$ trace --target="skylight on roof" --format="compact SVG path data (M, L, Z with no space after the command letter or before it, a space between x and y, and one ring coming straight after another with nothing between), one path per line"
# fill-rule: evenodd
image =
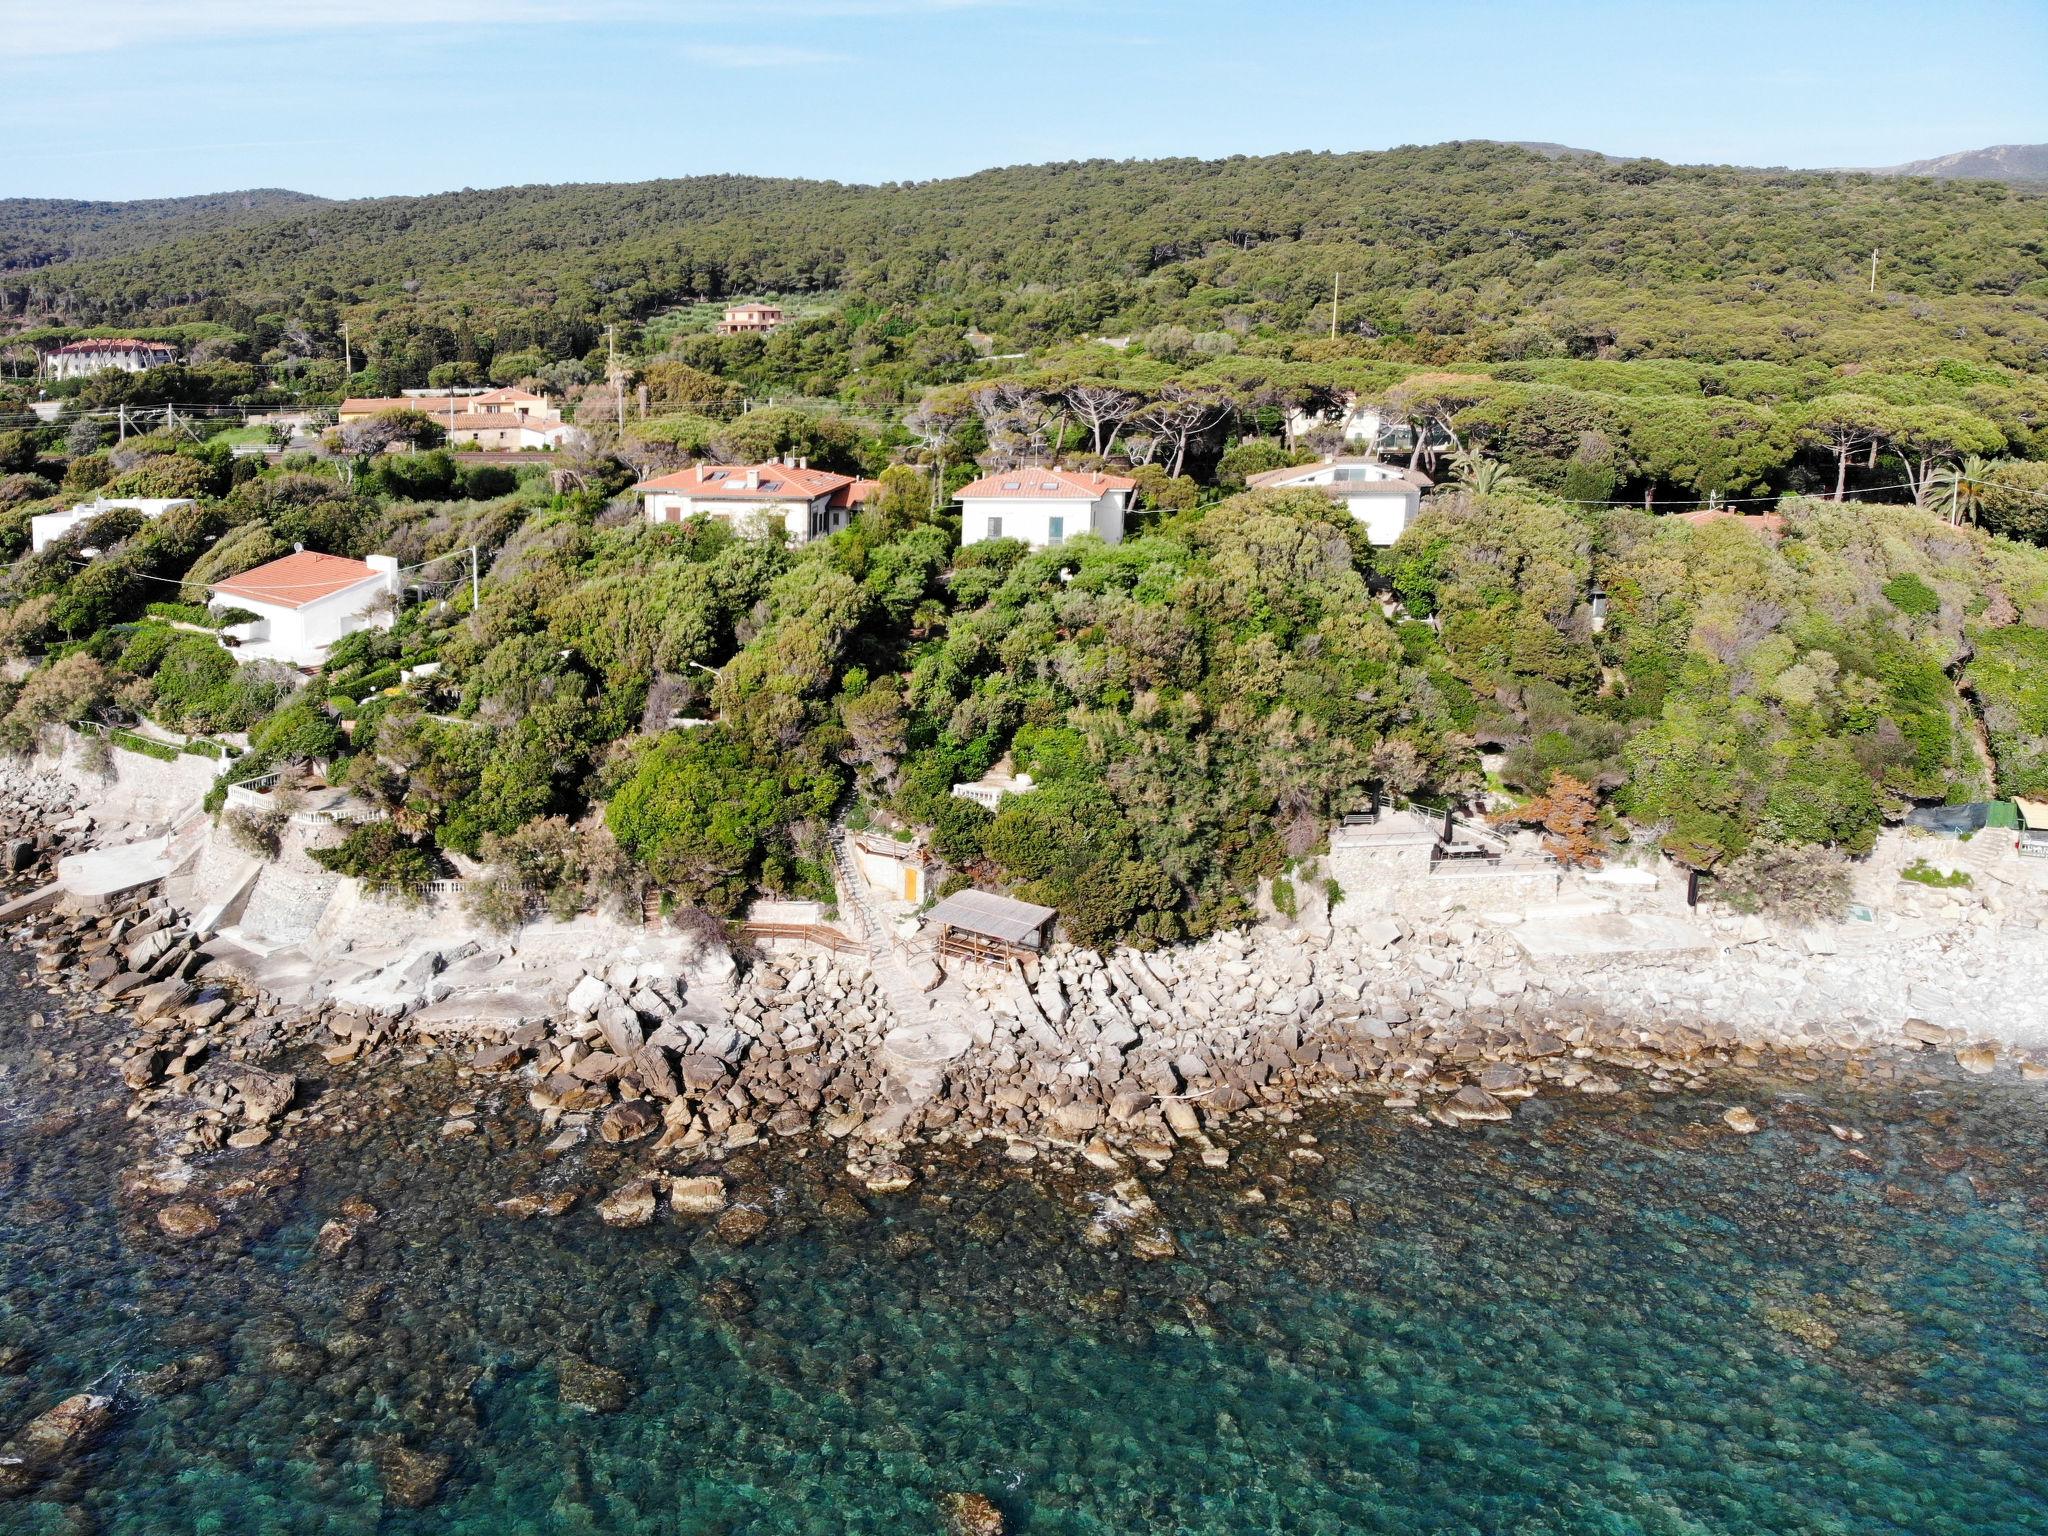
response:
M1051 481L1042 482L1041 489L1047 491L1055 491L1059 489L1058 483Z
M1002 489L1006 491L1016 491L1021 490L1021 483L1014 481L1007 481L1002 484Z

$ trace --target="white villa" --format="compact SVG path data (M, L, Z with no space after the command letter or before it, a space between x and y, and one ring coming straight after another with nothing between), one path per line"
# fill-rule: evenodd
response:
M1364 452L1371 454L1380 445L1385 427L1382 412L1378 407L1362 403L1353 395L1344 395L1334 413L1297 410L1290 412L1286 433L1290 442L1312 431L1331 426L1337 427L1346 443L1361 445Z
M108 339L93 338L67 343L42 355L44 376L53 379L77 378L114 370L137 372L177 362L177 349L170 344L129 338Z
M91 502L75 505L67 510L35 515L30 520L31 552L39 552L79 527L108 512L125 509L137 511L147 520L154 520L176 508L195 504L191 498L99 498Z
M700 514L746 531L764 526L782 528L796 545L842 530L879 488L878 482L811 468L805 459L790 463L724 466L701 463L636 485L633 490L642 497L644 517L649 524L677 524Z
M384 601L397 596L399 565L393 556L373 555L363 561L302 550L210 586L212 605L254 612L256 620L232 626L223 631L248 659L275 659L306 668L321 664L330 646L349 633L372 626L388 627L393 617Z
M1430 480L1418 472L1361 456L1328 457L1318 463L1274 470L1248 476L1247 487L1256 490L1313 489L1346 506L1353 517L1365 526L1370 540L1375 545L1391 545L1418 515L1422 491L1430 486Z
M1125 517L1136 490L1136 481L1127 477L1054 468L1030 467L989 475L962 487L955 497L962 509L962 545L1002 538L1016 538L1036 548L1054 547L1079 534L1093 534L1114 545L1123 537Z

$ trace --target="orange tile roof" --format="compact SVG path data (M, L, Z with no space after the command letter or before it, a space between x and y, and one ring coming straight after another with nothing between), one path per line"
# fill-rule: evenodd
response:
M363 561L309 551L300 551L212 585L210 591L217 597L239 598L278 607L297 609L382 575Z
M721 466L700 464L635 485L635 492L668 492L700 497L725 497L749 500L810 500L840 492L857 484L855 477L819 470L772 463L747 466ZM756 486L747 485L750 471L759 477Z
M1085 473L1039 467L1029 467L986 476L960 488L955 499L1033 500L1053 499L1094 501L1109 490L1133 490L1137 482L1131 478L1092 472Z

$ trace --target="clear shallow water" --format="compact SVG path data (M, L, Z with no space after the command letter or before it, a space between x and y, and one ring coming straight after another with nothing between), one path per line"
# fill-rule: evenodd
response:
M1291 1159L1286 1132L1243 1148L1227 1175L1186 1168L1149 1182L1181 1255L1154 1263L1080 1241L1106 1183L958 1157L902 1196L848 1200L825 1155L797 1161L783 1148L731 1166L742 1197L771 1216L764 1236L736 1250L698 1223L611 1232L586 1205L557 1222L514 1223L486 1212L489 1199L548 1184L608 1187L631 1164L608 1150L545 1166L523 1114L470 1141L440 1142L410 1112L276 1156L268 1148L206 1165L215 1181L286 1159L304 1168L291 1186L235 1201L215 1238L179 1247L150 1225L156 1202L118 1193L136 1148L105 1069L57 1082L19 1021L37 1000L13 993L0 1026L0 1343L26 1349L26 1371L0 1375L0 1432L94 1380L123 1385L119 1426L55 1496L0 1504L0 1531L722 1533L937 1531L941 1492L983 1491L1027 1532L2048 1532L2048 1206L2042 1091L1977 1082L1917 1092L1745 1088L1771 1129L1745 1141L1719 1127L1721 1100L1670 1098L1535 1106L1483 1133L1413 1132L1374 1110L1314 1119L1320 1165ZM440 1502L415 1512L386 1501L377 1459L394 1439L453 1458ZM564 1404L557 1383L582 1358L623 1373L631 1398L612 1414ZM339 1261L315 1256L314 1234L351 1193L384 1212ZM1860 1169L1791 1091L1868 1134ZM418 1098L428 1113L467 1092L445 1078ZM36 1120L61 1103L96 1105L67 1125ZM145 1374L196 1357L179 1388Z

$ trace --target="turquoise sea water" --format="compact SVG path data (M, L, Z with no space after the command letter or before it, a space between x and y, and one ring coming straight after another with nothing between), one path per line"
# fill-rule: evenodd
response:
M940 1531L939 1495L978 1490L1034 1533L2048 1532L2048 1198L2042 1090L1981 1082L1875 1092L1730 1082L1727 1095L1537 1104L1482 1132L1416 1131L1377 1109L1319 1115L1244 1143L1225 1174L1187 1167L1147 1181L1179 1254L1152 1262L1082 1240L1111 1181L955 1154L902 1196L850 1198L828 1152L800 1160L786 1144L730 1165L739 1197L769 1218L759 1239L735 1248L701 1222L612 1232L586 1204L558 1221L509 1222L487 1201L550 1184L607 1188L631 1163L608 1149L547 1166L523 1110L460 1142L433 1136L439 1109L468 1089L430 1077L413 1108L294 1150L229 1154L204 1166L213 1181L286 1161L303 1169L289 1186L232 1201L214 1238L179 1246L154 1230L155 1201L119 1193L136 1148L106 1067L62 1079L34 1051L106 1030L100 1022L31 1035L20 1021L38 1000L13 991L0 1034L0 1436L88 1383L121 1391L117 1428L60 1483L0 1507L0 1532L821 1533ZM394 1442L450 1458L438 1503L396 1508L379 1474ZM316 1256L314 1234L354 1194L382 1212L339 1260ZM623 1406L597 1413L561 1400L584 1361L619 1373ZM1737 1095L1767 1117L1765 1134L1742 1140L1718 1123ZM1827 1132L1828 1119L1867 1133L1853 1149ZM1320 1163L1289 1155L1306 1129Z

